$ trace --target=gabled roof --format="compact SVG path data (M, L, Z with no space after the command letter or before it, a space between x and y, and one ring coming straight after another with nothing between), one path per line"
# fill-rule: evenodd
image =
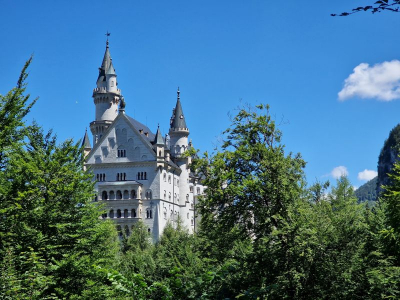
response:
M150 147L152 147L152 142L153 142L155 138L155 134L151 132L151 131L147 126L132 118L126 115L125 115L134 128L140 133L142 132L144 134L141 134L141 135L146 142L147 142ZM146 133L148 133L148 136L146 136Z
M83 149L89 149L93 148L91 146L90 140L86 129L85 134L85 135L83 140L81 146L85 148Z

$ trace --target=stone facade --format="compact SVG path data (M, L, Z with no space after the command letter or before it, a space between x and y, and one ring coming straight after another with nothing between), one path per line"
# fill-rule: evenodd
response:
M191 145L188 141L189 130L187 127L180 100L180 93L178 88L176 105L171 118L169 134L163 137L159 128L155 134L146 126L125 114L125 101L117 85L117 77L113 66L107 41L106 51L100 68L96 87L93 92L93 96L95 107L95 120L89 124L93 137L93 148L86 133L83 142L86 155L86 167L93 171L97 195L95 200L106 205L106 213L101 217L114 220L120 232L125 231L128 235L137 221L142 220L155 241L159 238L168 222L175 224L179 218L184 226L192 233L196 230L196 217L195 206L198 196L203 193L204 188L199 181L199 178L190 172L189 167L191 158L182 155Z

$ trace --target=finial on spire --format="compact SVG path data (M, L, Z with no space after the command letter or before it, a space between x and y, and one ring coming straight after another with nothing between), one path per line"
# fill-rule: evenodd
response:
M111 33L108 32L108 29L105 35L107 36L106 44L107 48L109 44L108 36L109 37Z
M180 100L180 91L178 86L177 93L177 99Z

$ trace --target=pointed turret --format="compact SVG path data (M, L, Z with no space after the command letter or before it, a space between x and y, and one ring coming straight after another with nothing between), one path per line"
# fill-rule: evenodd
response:
M99 75L97 81L97 85L98 87L103 86L106 80L106 72L108 71L111 61L111 57L109 49L109 44L108 39L107 39L105 52L101 66L99 69Z
M87 156L87 155L91 150L92 149L89 137L87 132L87 128L85 132L84 138L81 145L83 147L84 151L84 155Z
M161 131L159 127L159 124L158 127L155 138L154 143L155 145L160 146L164 146L165 144L162 136Z
M165 145L161 132L159 125L158 126L157 131L154 140L154 146L157 156L157 167L163 167L164 165L165 157L164 155Z
M188 131L186 124L185 118L183 112L180 100L180 91L178 86L177 95L177 101L175 109L173 110L173 114L171 118L171 121L170 128L174 130L183 130L181 129Z
M189 129L187 127L180 100L180 92L178 86L177 95L177 99L176 106L171 117L169 134L170 136L170 144L171 156L175 157L179 157L187 150L188 142Z
M110 34L107 32L106 50L102 62L101 66L99 69L99 75L97 81L97 87L94 89L93 94L94 101L96 108L95 120L89 125L94 138L93 142L96 144L106 130L118 115L118 106L121 96L121 92L117 87L117 77L110 53L108 37Z

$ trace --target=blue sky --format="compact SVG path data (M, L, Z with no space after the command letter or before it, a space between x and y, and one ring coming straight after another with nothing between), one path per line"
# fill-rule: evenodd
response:
M228 113L234 114L236 108L242 103L256 104L269 103L273 114L280 125L287 151L300 152L307 162L306 173L309 184L317 180L334 180L334 176L346 171L354 187L365 183L358 174L365 170L375 171L379 152L390 131L400 120L399 82L400 64L394 60L400 59L400 39L395 29L400 27L400 14L390 13L371 14L361 13L348 17L331 17L330 13L339 13L373 1L264 1L242 0L216 1L10 1L2 0L0 14L1 21L0 93L4 94L15 85L20 69L33 52L34 58L30 71L28 91L33 97L40 96L28 119L34 119L46 129L53 128L61 141L67 138L80 139L94 116L94 105L91 97L105 48L105 32L110 30L110 50L118 77L119 87L125 96L127 114L146 124L155 131L159 122L163 133L167 132L171 113L176 101L176 88L180 87L183 108L195 147L210 151L217 145L221 132L230 125ZM345 86L346 78L346 86L340 100L338 94Z

